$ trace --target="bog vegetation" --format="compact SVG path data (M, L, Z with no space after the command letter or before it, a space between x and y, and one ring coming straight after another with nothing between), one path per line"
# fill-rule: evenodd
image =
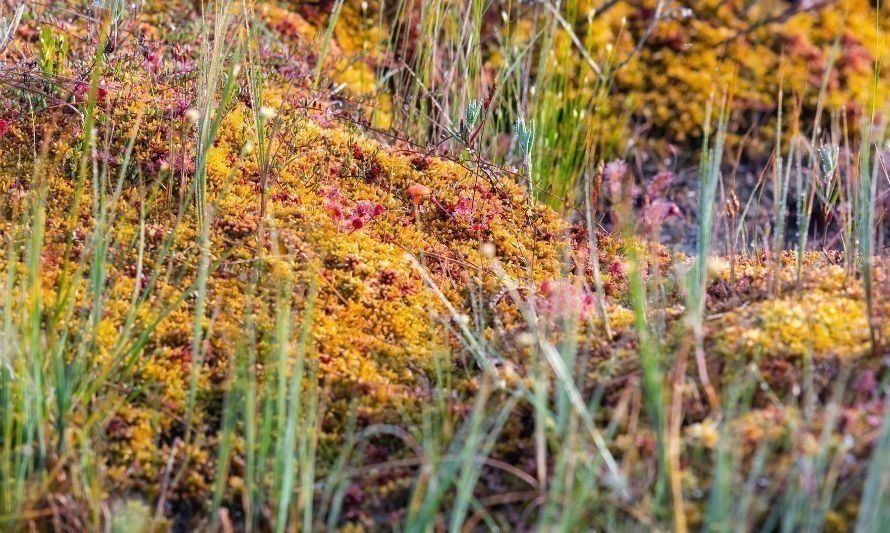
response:
M890 195L885 35L890 9L875 1L551 0L72 1L5 2L0 24L0 347L0 529L81 531L538 530L878 531L890 521L890 370L890 272L887 261Z

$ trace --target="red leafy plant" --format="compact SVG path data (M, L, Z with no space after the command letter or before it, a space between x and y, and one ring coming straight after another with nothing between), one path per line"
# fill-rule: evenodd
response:
M364 200L356 201L346 217L340 191L335 187L330 187L324 191L325 201L325 209L331 217L332 221L339 226L341 230L352 232L362 229L376 218L383 214L386 209L382 204Z
M596 295L583 286L568 280L543 281L539 287L538 296L534 301L534 306L539 318L547 323L555 324L557 320L573 317L583 320L596 310Z
M639 219L638 229L647 235L657 238L661 225L673 218L682 220L683 214L677 204L666 197L669 187L677 177L673 172L665 170L657 173L651 180L644 190L635 184L627 163L621 160L615 160L605 165L603 172L604 195L615 207L623 202L638 207L639 211Z

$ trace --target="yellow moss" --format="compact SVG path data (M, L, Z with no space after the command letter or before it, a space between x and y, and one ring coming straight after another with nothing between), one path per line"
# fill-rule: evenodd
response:
M756 317L756 327L743 332L741 342L746 348L755 353L782 353L801 356L812 353L823 355L856 356L865 353L869 346L868 326L863 302L839 297L829 293L809 293L802 296L800 300L785 298L762 303L752 311Z
M870 349L870 338L865 304L859 283L852 283L840 266L820 264L818 255L809 255L802 285L802 291L753 303L719 318L715 326L718 349L724 354L763 355L774 356L783 355L797 357L808 355L823 356L857 357L866 354ZM796 270L793 264L776 270L767 263L751 261L736 267L736 278L744 277L746 290L767 290L768 281L778 272L782 281L779 286L795 284ZM727 280L729 275L724 269L722 274Z

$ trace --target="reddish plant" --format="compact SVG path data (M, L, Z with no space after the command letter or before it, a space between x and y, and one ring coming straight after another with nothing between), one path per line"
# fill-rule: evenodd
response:
M359 230L363 228L377 217L381 215L385 212L385 207L381 204L363 200L357 202L347 218L345 229L351 232ZM343 210L339 201L339 193L335 192L328 195L328 200L326 204L326 208L334 221L338 222L344 218Z
M595 310L596 297L590 290L576 283L566 280L546 281L541 283L539 290L539 297L534 300L535 309L544 320L552 321L569 316L585 316Z
M647 201L651 201L664 195L667 191L667 189L676 177L673 172L665 170L660 172L654 176L652 180L649 184L646 191L646 197Z
M606 187L606 195L612 202L616 202L621 198L623 181L626 177L628 172L628 164L621 160L614 160L606 165L603 174Z
M646 205L643 211L642 224L647 232L656 232L659 226L670 218L682 218L682 213L679 208L675 203L665 199L659 198Z

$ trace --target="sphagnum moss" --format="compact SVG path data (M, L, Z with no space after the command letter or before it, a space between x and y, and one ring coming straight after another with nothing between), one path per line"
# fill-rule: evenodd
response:
M100 318L91 325L89 280L71 273L93 260L94 209L111 196L93 183L85 183L78 211L72 213L78 161L84 138L78 113L84 104L80 85L55 87L56 96L72 91L70 105L37 107L29 120L16 120L0 139L0 186L10 192L4 210L0 268L15 275L4 305L11 301L13 329L33 325L23 312L39 299L75 318L57 323L41 315L47 339L69 336L90 344L91 350L61 344L66 362L85 357L90 394L68 412L71 433L52 438L94 444L106 500L136 494L169 504L159 510L182 523L200 524L222 467L218 463L226 398L241 398L242 371L261 381L270 374L282 287L288 287L295 321L307 315L309 287L317 284L305 382L320 385L320 470L329 474L355 415L359 431L389 431L408 445L368 446L365 458L380 464L401 459L412 465L373 484L343 487L347 523L382 526L377 511L401 505L416 473L406 450L436 432L460 434L453 419L431 421L430 404L447 403L446 412L460 419L472 410L473 398L493 385L465 356L442 304L404 254L415 256L443 295L473 327L497 356L497 378L507 388L535 386L528 323L497 278L507 274L534 310L542 335L556 343L566 340L566 309L578 319L577 343L586 366L577 386L598 399L612 452L640 479L647 478L655 439L641 421L639 346L628 289L627 247L639 256L646 283L657 283L662 307L650 311L664 348L683 346L682 295L674 274L686 266L663 248L598 233L599 256L612 338L607 340L593 294L585 227L569 224L540 202L532 206L513 174L480 168L472 159L447 158L370 138L341 112L336 99L292 87L302 62L267 76L264 101L288 125L270 144L279 158L266 192L268 217L261 219L259 167L251 145L256 135L250 100L242 95L228 108L207 158L211 264L207 287L195 410L186 413L194 358L198 226L189 192L195 142L186 83L197 56L166 30L171 15L153 6L140 15L143 33L161 40L160 47L180 72L158 73L148 48L142 62L115 51L102 74L98 137L110 141L95 153L96 167L119 171L120 151L136 123L133 168L126 169L121 200L115 205ZM822 254L809 254L803 281L797 280L794 256L780 258L778 270L763 255L713 263L705 306L706 351L718 384L752 368L765 386L752 393L750 413L729 425L746 461L766 444L780 449L791 435L795 446L813 456L812 431L796 435L800 412L775 406L776 399L797 397L812 359L818 393L827 393L840 374L877 365L866 327L871 319L883 340L890 336L890 309L879 299L873 317L867 317L859 284ZM532 457L531 409L523 404L505 424L497 445L497 461L515 461L511 478L492 478L491 486L515 488L542 468ZM703 398L690 377L677 391L689 416L682 446L712 450L721 440ZM221 483L225 508L238 512L250 497L249 439L237 428L228 478ZM27 279L29 212L40 184L47 185L45 240L39 255L40 293L15 280ZM853 458L865 457L879 412L865 379L861 406L844 413L847 435L864 441L849 448ZM323 20L264 5L260 15L282 39L312 40ZM338 25L331 53L332 69L380 35L344 32ZM683 490L693 496L710 482L707 461L690 465L682 478ZM348 89L360 94L376 55L350 66ZM61 475L41 486L52 494L72 487ZM642 56L634 63L673 61L672 52ZM785 453L769 473L786 476L791 457ZM89 57L88 40L72 42L71 55ZM496 274L482 246L491 242L502 272ZM670 67L663 70L694 85L704 81ZM677 128L690 132L694 115L682 111ZM341 15L351 25L360 14L351 1ZM697 30L709 43L726 32L702 27ZM690 503L691 524L702 518L702 504ZM875 279L886 283L885 264L877 262ZM32 53L33 43L21 37L17 49ZM244 351L254 350L256 364L246 368ZM51 157L32 161L44 145ZM76 74L73 62L62 66L65 75ZM27 504L39 509L44 493ZM392 429L406 423L415 433ZM818 427L825 417L803 421ZM170 76L170 86L151 85ZM129 353L141 332L147 336ZM192 5L174 6L191 14Z
M413 267L403 259L405 254L426 255L430 272L455 304L463 306L470 275L483 281L491 292L497 281L486 269L479 250L483 242L494 242L507 270L519 279L527 276L528 266L534 258L534 279L543 280L559 275L561 224L553 213L539 209L534 228L518 223L525 202L520 188L506 180L491 184L455 163L432 159L419 171L410 158L346 129L324 129L307 120L297 125L291 142L302 148L291 156L270 188L269 224L281 241L280 257L272 256L271 242L256 242L259 206L255 164L243 149L250 136L250 120L240 104L225 115L216 142L208 154L208 204L213 206L212 248L217 265L208 283L208 352L199 381L199 397L210 398L220 386L245 319L245 277L251 263L260 262L263 277L276 284L283 271L274 267L278 260L294 265L294 284L306 283L309 269L317 266L320 286L311 357L318 363L320 379L338 391L359 390L368 419L390 420L393 402L412 402L414 388L432 371L432 353L443 340L440 326L430 319L430 296ZM132 485L144 489L161 480L164 460L176 446L170 439L183 412L191 361L191 298L183 293L186 284L160 278L151 297L158 305L183 299L155 328L134 366L138 391L111 421L107 465L121 491ZM135 250L132 246L139 234L137 203L116 206L114 264L122 266L109 271L106 313L99 325L93 364L101 366L118 340L135 284L133 264ZM194 278L195 256L189 253L196 230L189 214L175 226L175 211L146 206L151 226L143 279L156 267L150 256L160 251L167 235L174 235L168 258L186 282ZM65 196L70 187L63 159L52 172L50 221L69 208ZM407 189L420 182L432 192L419 206L417 225ZM46 301L54 300L59 265L44 262ZM181 496L199 499L212 483L191 476ZM83 202L84 215L74 232L88 234L90 199ZM372 205L360 228L350 222L359 206ZM269 328L269 310L254 310L259 331ZM155 320L157 311L150 303L141 311L140 326ZM188 448L190 462L205 464L199 448ZM48 242L61 241L60 227L48 226ZM130 182L123 196L139 198L142 190ZM328 204L336 200L344 217L333 217ZM461 198L473 200L459 208L459 217L452 211ZM200 409L193 424L201 427L206 423ZM267 260L257 256L257 245L266 249ZM536 241L534 235L550 234L549 242ZM8 184L16 177L5 173ZM136 143L152 142L140 136Z

